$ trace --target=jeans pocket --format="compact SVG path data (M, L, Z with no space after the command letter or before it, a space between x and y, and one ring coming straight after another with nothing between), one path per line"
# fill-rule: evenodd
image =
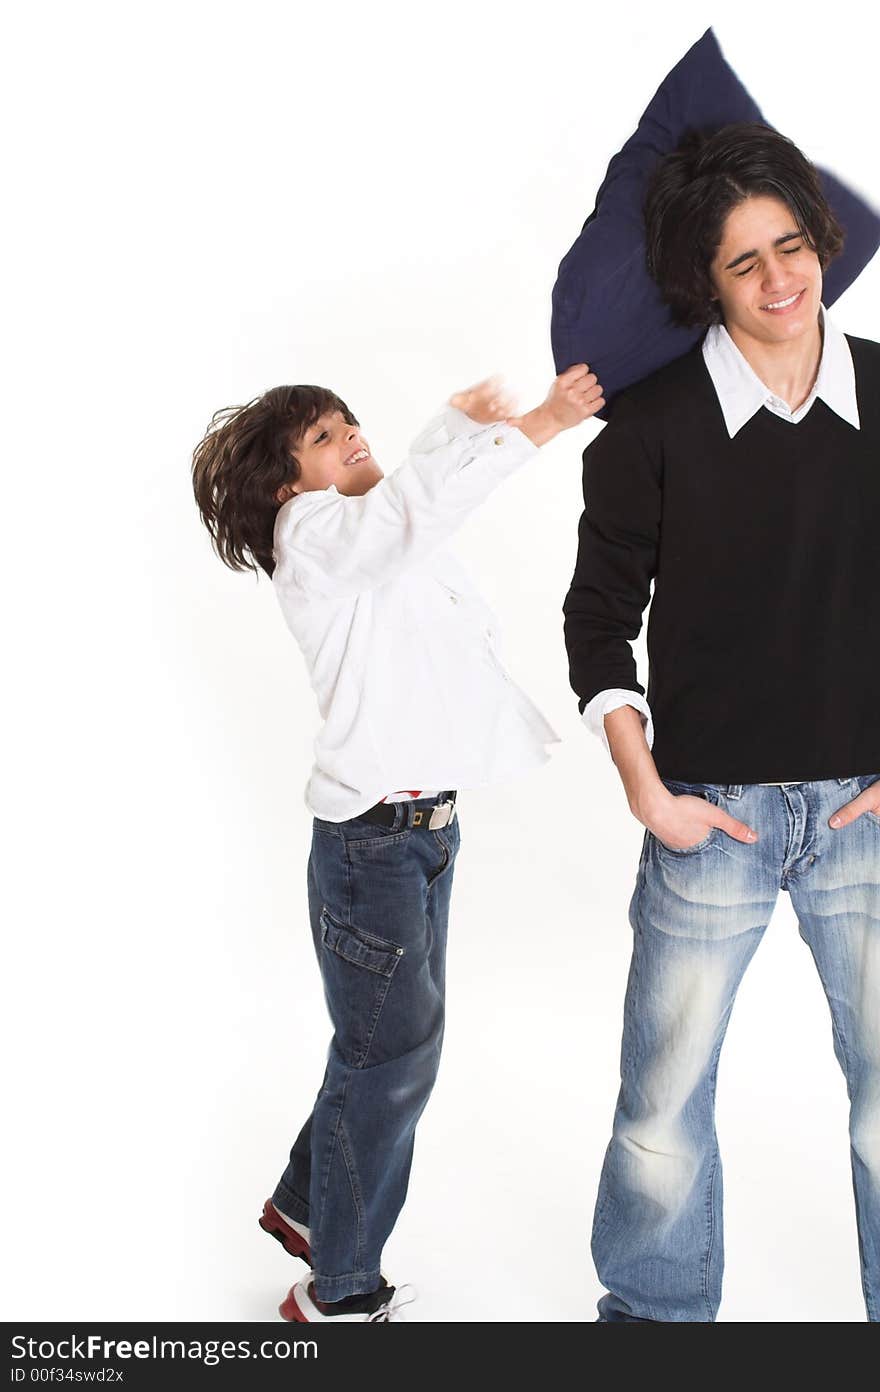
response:
M681 848L672 847L663 842L651 832L651 834L658 848L666 855L678 858L693 856L708 848L716 838L720 829L713 827L707 836L693 846Z
M345 1063L356 1069L365 1067L394 973L405 955L405 949L400 945L339 922L330 915L325 908L320 917L322 951L320 961L323 984L334 1031L333 1047Z
M353 965L363 967L372 972L390 978L405 952L403 947L389 940L383 939L342 924L333 919L325 908L321 915L321 939L324 947Z
M721 797L720 789L714 785L681 783L676 781L663 779L664 786L675 796L687 795L701 798L715 806L720 805ZM677 858L688 857L698 854L709 847L721 833L719 828L712 826L704 838L690 847L680 848L672 847L661 841L654 833L650 834L657 847L665 855Z
M355 835L345 837L347 851L367 856L381 856L406 845L414 831L410 826L396 831L356 818L345 824Z

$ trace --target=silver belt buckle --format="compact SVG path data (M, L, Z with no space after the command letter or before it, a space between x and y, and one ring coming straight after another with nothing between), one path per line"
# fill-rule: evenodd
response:
M455 803L447 801L438 805L432 810L428 825L428 829L433 830L439 829L448 825L452 820L455 814L456 807Z

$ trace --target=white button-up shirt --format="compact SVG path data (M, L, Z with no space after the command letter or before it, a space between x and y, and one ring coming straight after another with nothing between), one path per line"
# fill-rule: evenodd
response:
M702 346L703 357L717 394L729 437L733 437L763 407L793 424L802 421L819 397L830 409L856 429L860 428L854 368L851 353L845 336L829 318L823 305L819 308L823 336L822 351L816 381L807 399L794 411L762 382L722 324L709 327ZM597 694L586 706L582 718L590 730L609 748L604 726L605 715L625 705L633 706L641 714L649 748L653 746L654 730L650 707L641 693L620 689L608 689Z
M536 707L508 676L495 651L496 620L459 563L442 547L491 490L538 452L519 429L501 423L483 427L449 406L421 433L404 464L361 497L342 496L334 487L300 494L283 505L276 518L274 586L285 618L305 658L323 722L315 742L315 762L305 793L312 814L333 822L358 815L395 789L446 789L475 787L498 781L545 762L557 736Z

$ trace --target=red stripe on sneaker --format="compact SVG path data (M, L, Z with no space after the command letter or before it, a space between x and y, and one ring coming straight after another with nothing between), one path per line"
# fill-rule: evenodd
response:
M279 1307L279 1314L286 1320L290 1322L309 1322L307 1318L300 1309L295 1298L295 1286L289 1290L288 1295Z
M278 1240L289 1254L302 1259L311 1265L311 1253L305 1238L284 1221L270 1200L266 1200L263 1211L258 1221L261 1228Z

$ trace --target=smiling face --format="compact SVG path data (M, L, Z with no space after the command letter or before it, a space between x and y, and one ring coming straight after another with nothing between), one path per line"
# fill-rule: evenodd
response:
M720 245L711 266L711 277L725 326L738 346L747 348L749 340L765 345L782 345L817 330L822 288L822 273L819 259L800 234L790 209L779 198L753 194L732 210L725 221Z
M358 425L348 423L340 411L323 414L294 446L295 457L300 466L300 476L296 481L279 490L278 501L282 502L296 494L326 489L334 485L338 492L347 496L362 496L383 477L383 472L373 457Z

